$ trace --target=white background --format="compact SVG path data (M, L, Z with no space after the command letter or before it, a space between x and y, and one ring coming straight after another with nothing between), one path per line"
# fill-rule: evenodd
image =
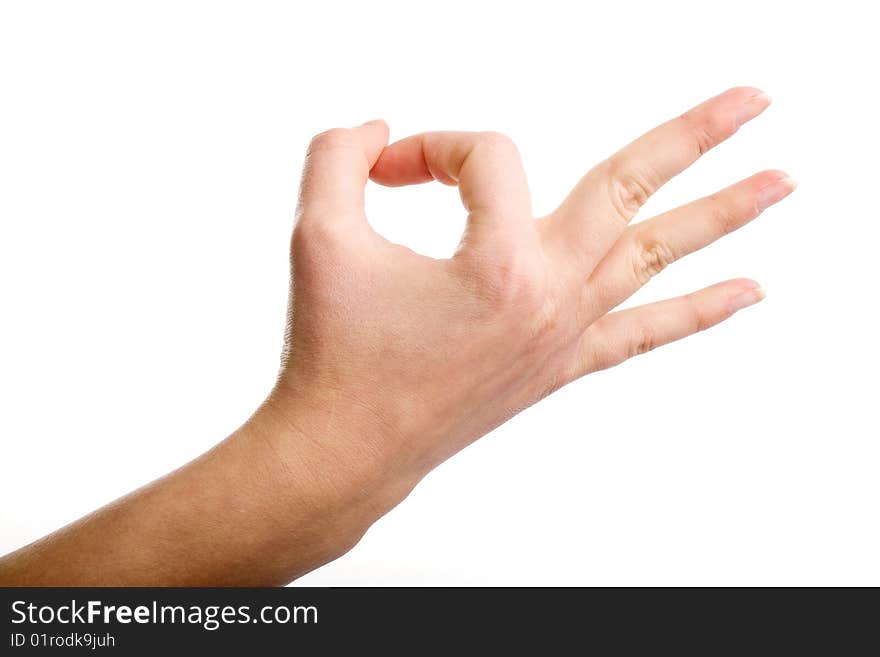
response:
M769 298L718 328L577 382L508 423L436 470L347 556L299 580L301 584L880 585L880 446L877 418L878 149L877 38L869 3L671 2L552 3L379 3L3 2L0 12L0 552L16 548L190 459L233 431L263 399L276 374L286 300L288 239L301 160L311 134L383 116L397 138L426 129L490 129L506 132L519 144L531 181L536 212L549 212L587 168L644 130L731 85L758 85L776 99L768 112L660 192L641 216L649 216L766 168L784 168L802 183L796 194L735 235L669 268L634 300L659 299L735 276L753 276L765 286ZM370 222L386 236L435 257L451 254L464 223L455 190L436 185L395 191L369 186Z

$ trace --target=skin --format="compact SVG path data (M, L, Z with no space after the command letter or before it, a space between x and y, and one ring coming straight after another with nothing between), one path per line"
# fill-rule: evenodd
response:
M763 171L710 196L637 224L630 223L649 195L766 108L770 99L757 89L735 87L651 131L589 171L553 214L534 219L525 177L515 145L497 133L432 132L408 137L389 146L386 123L376 120L353 129L334 129L314 137L307 154L291 250L292 283L281 371L269 398L239 430L201 457L149 485L0 560L0 584L9 585L281 585L347 552L376 520L402 500L428 471L510 417L575 379L715 325L764 297L760 287L749 279L729 280L681 297L621 311L612 311L666 266L749 222L793 191L795 184L783 171ZM368 179L390 187L432 181L458 186L469 219L459 249L451 259L434 260L387 241L369 228L364 211L364 188Z

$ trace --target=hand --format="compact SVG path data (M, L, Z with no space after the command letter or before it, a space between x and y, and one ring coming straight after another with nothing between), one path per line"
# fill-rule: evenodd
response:
M288 326L280 376L270 397L246 424L215 448L176 471L37 542L0 559L0 584L53 585L281 584L345 552L377 518L402 499L431 468L521 410L574 379L718 323L763 297L758 284L746 279L727 281L680 298L610 313L665 266L745 224L793 190L794 182L778 170L761 172L714 195L630 227L634 214L656 189L766 108L770 100L756 89L734 88L652 131L590 171L557 210L547 217L533 219L526 182L515 146L495 133L426 133L386 146L389 131L382 121L349 130L332 130L315 138L308 153L292 247L292 277ZM460 247L450 260L433 260L388 242L371 230L364 215L363 191L368 178L389 186L437 180L458 186L469 219Z
M666 266L751 221L794 189L794 182L782 171L765 171L700 200L635 225L629 225L641 206L658 188L767 107L770 98L754 88L734 88L656 128L591 170L552 215L534 219L525 177L516 148L508 138L494 133L435 132L412 136L386 147L389 129L379 120L350 130L334 129L315 137L308 152L292 246L292 288L282 372L269 406L317 443L327 477L353 477L374 496L378 513L397 502L428 470L518 412L579 377L712 326L764 297L759 285L748 279L729 280L682 297L610 313ZM364 210L364 186L368 178L387 186L407 185L434 180L458 187L469 220L459 248L451 259L434 260L387 241L369 227ZM302 449L296 446L294 460L302 460Z

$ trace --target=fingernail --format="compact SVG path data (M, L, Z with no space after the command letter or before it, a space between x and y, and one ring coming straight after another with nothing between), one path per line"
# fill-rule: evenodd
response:
M748 121L756 117L768 107L771 102L771 98L763 92L759 92L748 98L738 107L736 115L737 125L741 126Z
M362 127L376 125L380 124L384 122L382 119L374 119L364 123L359 127Z
M789 176L785 177L765 187L758 192L756 201L759 213L765 210L765 209L787 197L797 186L797 182Z
M734 313L742 309L755 304L762 300L766 297L766 293L759 285L754 288L740 293L737 296L733 297L730 303L731 305L731 312Z

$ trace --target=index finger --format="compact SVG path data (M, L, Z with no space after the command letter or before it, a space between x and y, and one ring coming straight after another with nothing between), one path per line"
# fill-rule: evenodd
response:
M371 170L370 178L379 184L391 186L415 184L436 180L448 185L457 185L472 227L501 228L507 234L532 223L528 185L517 148L509 138L494 132L440 132L423 133L405 138L386 147Z

